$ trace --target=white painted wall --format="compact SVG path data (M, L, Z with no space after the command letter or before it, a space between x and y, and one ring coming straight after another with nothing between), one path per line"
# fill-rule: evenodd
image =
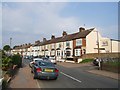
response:
M93 48L98 48L97 41L97 33L96 29L92 31L86 36L86 54L91 53L97 53L98 51L99 50ZM100 34L99 33L98 31L99 45L100 43L100 39L102 38Z
M112 41L112 52L120 52L120 42L116 41Z

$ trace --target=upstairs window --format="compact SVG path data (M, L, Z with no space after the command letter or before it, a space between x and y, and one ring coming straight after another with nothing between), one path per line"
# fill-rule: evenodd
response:
M66 41L66 46L70 46L70 42L68 41Z
M61 44L59 44L59 48L61 48Z
M55 48L54 45L55 44L52 44L52 48Z
M81 46L82 44L82 39L76 39L76 46Z

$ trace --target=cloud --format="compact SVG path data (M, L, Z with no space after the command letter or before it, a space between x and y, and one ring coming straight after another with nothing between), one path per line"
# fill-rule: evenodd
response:
M9 39L7 38L14 37L14 44L24 43L28 42L32 42L38 39L42 40L43 37L45 37L48 39L50 38L53 33L56 36L61 36L63 30L67 31L69 33L73 33L73 30L76 30L80 24L80 22L76 19L78 18L72 17L64 17L60 16L60 13L63 8L68 4L66 3L52 3L48 2L44 3L43 2L39 3L32 3L28 2L30 3L3 3L3 22L2 20L3 26L3 43L9 42L8 41ZM7 35L6 35L6 32L12 33Z

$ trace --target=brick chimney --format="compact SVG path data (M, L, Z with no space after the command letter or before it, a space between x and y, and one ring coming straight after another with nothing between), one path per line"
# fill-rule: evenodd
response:
M66 31L63 31L62 35L65 36L67 35Z
M43 38L43 42L47 41L46 40L46 38Z
M38 40L34 42L36 43L34 44L37 44L41 42Z
M51 39L55 39L55 36L53 35L52 34Z
M85 28L81 27L79 28L79 32L85 31Z

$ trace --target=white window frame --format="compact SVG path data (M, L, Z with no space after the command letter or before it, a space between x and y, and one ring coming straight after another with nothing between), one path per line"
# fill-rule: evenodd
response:
M55 48L54 44L52 44L51 47L54 48Z
M66 46L69 47L70 45L70 41L66 41ZM67 46L67 44L68 44L68 45Z
M55 55L55 51L53 51L55 50L51 51L51 55Z
M57 56L58 56L62 55L59 53L61 53L60 50L57 50Z
M75 49L75 56L81 56L81 49Z
M76 46L81 46L82 44L82 39L76 39Z

